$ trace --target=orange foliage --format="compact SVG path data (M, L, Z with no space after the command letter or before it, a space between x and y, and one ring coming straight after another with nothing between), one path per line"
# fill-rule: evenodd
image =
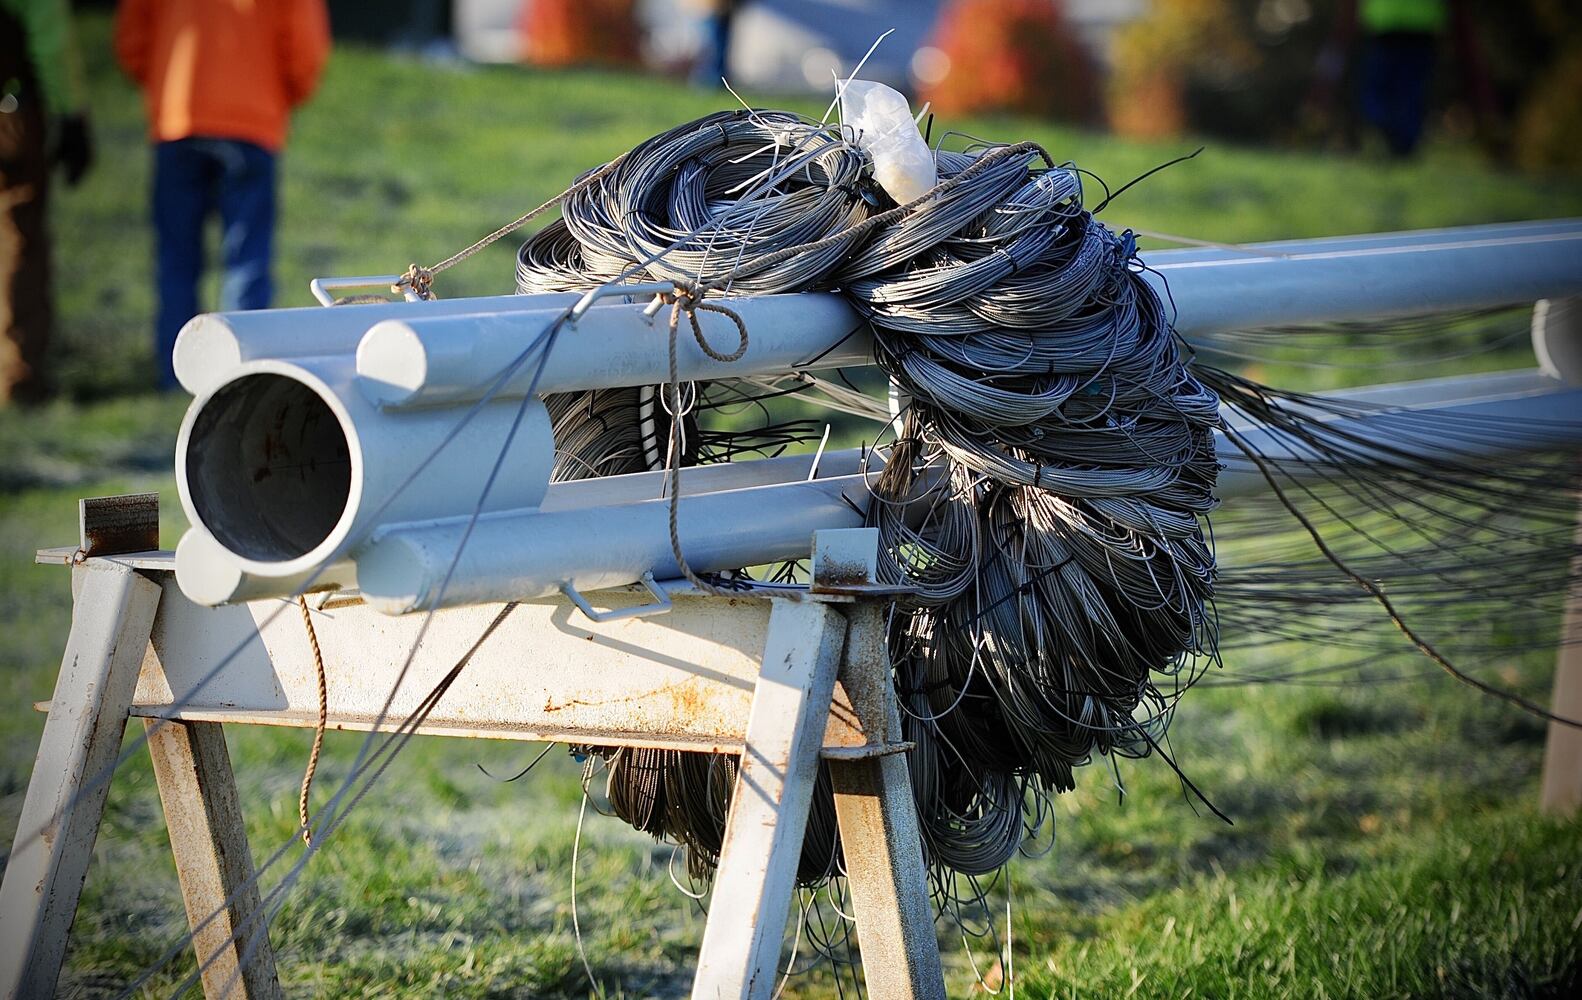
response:
M1235 5L1227 0L1156 0L1146 16L1119 29L1112 43L1113 64L1108 89L1109 118L1118 133L1147 139L1177 136L1188 128L1184 93L1190 75L1223 76L1251 72L1257 56L1237 20Z
M1180 75L1159 68L1153 72L1129 74L1124 78L1124 85L1118 84L1111 90L1125 96L1110 101L1109 114L1111 126L1116 133L1137 138L1155 139L1176 137L1185 132L1188 125Z
M1009 111L1087 123L1100 119L1102 111L1093 60L1065 18L1062 0L953 0L941 15L932 44L949 58L948 68L941 80L924 86L919 97L932 103L934 111L947 115L962 115L988 111Z
M640 38L634 15L634 0L526 0L518 17L518 32L523 38L523 57L536 65L551 67L592 63L634 65L640 61Z

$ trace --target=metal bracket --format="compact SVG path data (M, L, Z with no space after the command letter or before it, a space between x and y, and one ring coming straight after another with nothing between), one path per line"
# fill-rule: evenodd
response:
M159 496L156 492L79 499L79 548L74 555L75 559L150 551L159 549Z
M569 320L574 324L587 312L598 299L614 295L635 297L640 295L649 294L657 296L675 291L675 282L662 281L631 284L605 284L586 292L571 309L568 315ZM652 316L653 312L645 312L645 315Z
M644 573L641 581L655 601L651 603L601 612L595 610L582 594L569 582L560 584L560 590L587 618L596 623L604 623L631 618L650 616L670 612L673 606L670 595L656 583L653 573Z
M310 282L310 290L322 306L335 306L336 297L331 290L379 287L388 288L395 286L401 279L402 275L389 275L330 277L313 278ZM406 301L420 301L421 297L408 288L403 294Z

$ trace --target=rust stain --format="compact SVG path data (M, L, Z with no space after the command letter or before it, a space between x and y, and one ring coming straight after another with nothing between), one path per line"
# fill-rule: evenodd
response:
M709 696L707 680L693 677L675 681L644 691L618 697L598 699L572 698L557 702L552 697L545 700L543 712L550 714L573 708L603 709L613 706L648 706L652 711L642 712L628 720L637 722L641 731L661 736L676 734L690 734L700 729L724 728L728 720Z
M685 714L697 714L703 706L703 700L695 685L688 683L683 683L678 687L667 691L674 707L678 712Z
M819 588L835 588L860 586L870 583L867 566L862 562L825 559L820 562L818 578L815 582Z

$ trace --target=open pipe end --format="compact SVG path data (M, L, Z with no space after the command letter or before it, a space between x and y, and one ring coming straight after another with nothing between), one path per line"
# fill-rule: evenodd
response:
M298 378L271 372L255 372L237 377L196 402L186 421L178 454L178 478L189 515L227 552L251 566L276 564L283 574L300 568L301 561L325 548L347 516L357 470L348 433L327 396Z

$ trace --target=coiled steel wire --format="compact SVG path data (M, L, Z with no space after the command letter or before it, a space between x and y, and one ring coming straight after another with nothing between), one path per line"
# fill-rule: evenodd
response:
M1003 865L1048 816L1041 796L1073 787L1073 770L1103 753L1145 755L1161 735L1171 701L1153 683L1213 654L1213 557L1202 526L1214 503L1216 399L1183 365L1162 303L1138 274L1132 239L1109 231L1083 208L1080 173L1042 153L989 157L987 149L939 153L940 194L884 225L857 229L890 204L870 180L868 160L842 132L782 112L745 110L708 116L637 145L611 172L566 201L562 219L526 241L517 260L521 291L578 289L611 280L670 280L745 293L837 287L872 324L878 362L913 402L875 490L868 521L881 529L883 576L913 588L892 617L891 652L914 750L912 772L928 857L940 870L979 876ZM706 872L716 858L725 812L718 776L733 765L671 752L618 751L610 759L610 800L632 825L686 844L692 873ZM633 431L606 426L599 400L555 411L592 427L555 426L578 468L607 469L600 448L624 460L642 450ZM838 847L827 785L821 784L800 875L813 882L837 869Z
M521 291L573 290L612 280L668 279L733 292L838 288L871 325L877 362L910 402L873 488L866 519L881 532L880 575L910 588L892 612L888 640L924 843L941 907L957 913L990 874L1051 823L1048 797L1073 787L1075 770L1097 759L1159 755L1176 701L1218 658L1221 611L1244 644L1306 639L1381 653L1375 600L1336 568L1385 582L1414 619L1445 630L1468 652L1513 649L1509 638L1468 634L1468 614L1519 618L1535 646L1582 640L1552 631L1560 604L1577 591L1574 458L1502 458L1496 445L1515 430L1490 417L1393 414L1385 430L1359 431L1346 422L1370 407L1275 390L1183 357L1166 306L1142 278L1133 237L1104 227L1083 205L1082 172L1027 145L938 152L938 194L902 214L871 183L863 156L840 130L776 111L738 111L689 122L638 146L614 170L567 201L564 216L522 246L517 276ZM685 844L694 878L712 870L729 802L731 758L619 753L610 762L611 799L630 823ZM1207 527L1220 465L1213 445L1223 402L1234 418L1268 430L1296 457L1248 456L1261 472L1290 480L1289 497L1248 503L1236 522L1261 538L1257 559L1221 572ZM612 468L634 455L630 405L593 399L554 410L572 470ZM840 869L828 787L821 783L799 875L809 885ZM1334 540L1323 559L1290 519L1299 507ZM688 429L706 448L682 462L732 455L735 443ZM1420 325L1380 327L1374 338L1420 333ZM1426 440L1444 457L1429 466L1416 458ZM693 394L703 408L714 389Z

